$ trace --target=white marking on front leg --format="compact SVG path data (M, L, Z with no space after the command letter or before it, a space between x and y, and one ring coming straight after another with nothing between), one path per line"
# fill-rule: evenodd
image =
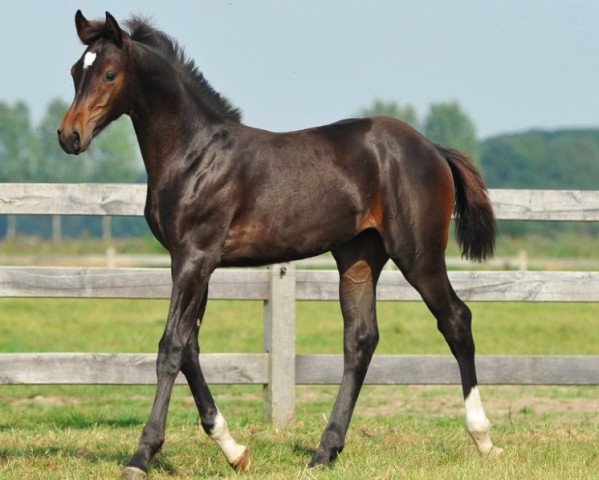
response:
M214 440L223 452L229 464L235 468L239 468L245 471L249 468L249 456L247 447L236 443L229 431L228 425L225 419L217 408L217 413L214 420L214 426L212 430L209 434L210 438Z
M97 53L89 51L85 54L83 64L83 69L86 69L90 67L94 62L97 56Z
M494 446L490 436L491 425L486 415L482 405L480 394L476 385L472 389L465 400L466 418L466 427L470 435L473 439L479 451L484 457L492 453L496 454L500 454L502 450Z
M475 385L471 390L468 396L465 400L466 418L466 424L468 431L490 431L490 423L484 411L479 391Z

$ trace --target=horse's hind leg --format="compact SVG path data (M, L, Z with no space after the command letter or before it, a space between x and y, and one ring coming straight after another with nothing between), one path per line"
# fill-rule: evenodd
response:
M433 255L430 252L421 256L416 262L410 264L398 258L393 259L409 282L418 290L426 304L437 320L438 328L443 335L459 365L466 412L466 428L473 439L479 451L483 456L500 454L503 450L494 446L490 436L490 423L484 411L477 385L477 379L475 367L475 348L471 328L471 311L456 295L448 279L443 254Z
M378 341L378 332L375 308L375 288L381 270L387 259L381 240L377 232L369 230L333 251L340 274L340 298L344 324L344 370L340 390L329 421L325 429L317 452L309 466L323 465L333 460L343 448L346 434L356 402L370 362Z
M186 378L200 415L201 424L205 432L215 441L222 451L230 465L237 470L247 471L250 466L249 450L246 446L237 444L229 432L227 423L215 403L209 388L204 378L199 361L199 346L198 335L201 323L205 310L207 299L207 290L203 299L198 318L183 353L181 369Z

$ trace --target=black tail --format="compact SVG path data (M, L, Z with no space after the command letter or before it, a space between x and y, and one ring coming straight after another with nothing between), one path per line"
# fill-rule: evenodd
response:
M493 256L497 226L492 208L483 179L475 167L471 158L462 152L436 145L440 153L447 159L453 175L456 193L454 209L455 219L455 227L457 239L462 249L462 256L474 260L481 261Z

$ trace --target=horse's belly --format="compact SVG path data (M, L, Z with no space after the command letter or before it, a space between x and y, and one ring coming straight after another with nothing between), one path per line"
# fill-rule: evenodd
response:
M301 259L321 254L350 239L356 234L356 219L350 215L341 218L336 215L327 218L310 215L306 215L298 218L256 219L235 222L231 227L223 248L222 261L223 265L256 265Z

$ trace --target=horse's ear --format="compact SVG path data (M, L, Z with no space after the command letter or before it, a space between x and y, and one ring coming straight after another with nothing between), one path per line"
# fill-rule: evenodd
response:
M80 9L76 11L75 18L75 23L78 36L82 43L87 45L91 42L94 36L91 33L92 31L90 22L85 18Z
M106 18L105 29L108 39L115 43L118 48L122 47L123 43L123 34L121 29L114 17L108 12L106 12Z

